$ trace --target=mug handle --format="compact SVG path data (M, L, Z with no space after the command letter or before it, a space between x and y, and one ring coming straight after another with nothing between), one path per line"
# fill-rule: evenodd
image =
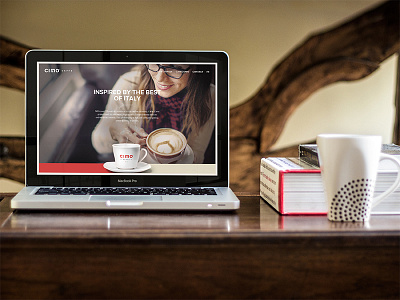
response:
M387 154L381 154L380 157L380 161L385 160L389 160L393 161L396 165L398 170L397 175L397 177L395 181L389 189L382 193L378 196L373 199L372 207L374 207L378 204L386 197L391 193L395 191L400 185L400 161L392 156Z
M143 158L142 156L141 159L139 154L139 158L138 162L144 161L143 160L147 155L148 153L146 149L145 148L141 148L140 152L141 154L143 150L144 152ZM399 165L399 173L400 171L400 163Z

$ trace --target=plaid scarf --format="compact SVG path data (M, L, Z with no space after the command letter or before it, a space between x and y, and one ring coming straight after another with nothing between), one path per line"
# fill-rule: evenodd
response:
M152 120L148 123L147 130L148 133L156 129L161 128L172 128L181 131L182 127L182 103L184 98L186 94L186 88L175 95L168 98L164 98L158 95L153 96L156 114L156 119Z

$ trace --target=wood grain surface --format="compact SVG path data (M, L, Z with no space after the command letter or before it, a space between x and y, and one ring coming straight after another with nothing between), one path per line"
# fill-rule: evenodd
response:
M256 196L240 194L241 208L235 213L148 212L26 212L20 211L12 212L9 208L10 196L0 203L1 232L1 299L227 299L244 299L248 298L271 299L398 299L400 295L399 275L400 271L399 253L400 249L400 216L372 216L370 223L332 223L324 216L281 216Z

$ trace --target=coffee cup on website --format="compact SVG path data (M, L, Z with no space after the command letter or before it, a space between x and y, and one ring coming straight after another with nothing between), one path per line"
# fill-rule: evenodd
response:
M386 197L397 189L400 185L400 161L389 155L381 153L382 141L381 136L365 135L331 134L321 134L317 136L318 154L328 211L328 219L331 221L339 221L366 222L370 219L371 209L378 204ZM379 164L380 160L389 160L393 161L397 168L397 177L391 187L384 192L374 197L374 193Z
M143 148L138 144L126 143L122 143L120 144L113 144L113 150L116 166L117 168L122 169L133 169L137 167L138 163L142 161L147 155L147 150Z
M147 148L149 152L151 157L158 162L162 164L167 164L176 163L183 155L185 151L187 145L187 141L185 136L180 132L174 129L170 128L161 128L151 132L147 137L146 142Z

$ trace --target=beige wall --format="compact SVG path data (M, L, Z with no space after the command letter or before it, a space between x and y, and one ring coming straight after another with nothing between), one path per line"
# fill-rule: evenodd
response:
M375 0L345 0L241 1L158 1L121 0L107 1L98 0L60 1L1 0L0 31L2 35L33 47L56 49L149 49L224 50L230 54L230 78L231 106L236 105L247 99L260 87L273 66L311 33L330 27L380 2ZM319 91L301 105L288 122L284 132L275 147L280 147L314 139L319 132L344 132L382 134L385 142L390 142L394 117L393 103L396 66L396 56L386 62L379 71L368 77L355 83L338 83ZM0 92L0 135L23 135L23 93L1 87Z

